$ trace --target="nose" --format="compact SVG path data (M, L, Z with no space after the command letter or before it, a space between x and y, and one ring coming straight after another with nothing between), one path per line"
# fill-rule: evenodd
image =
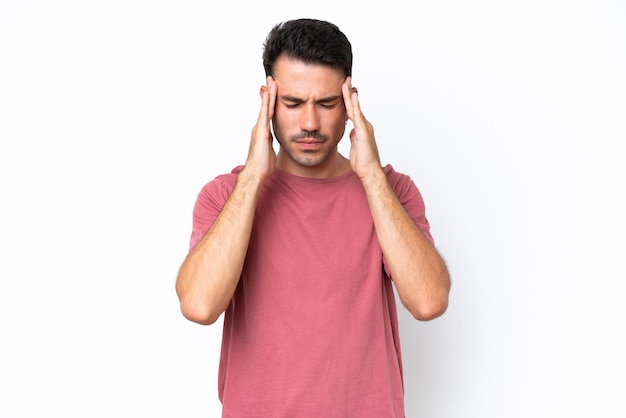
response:
M300 126L301 130L306 131L316 131L320 130L320 124L319 115L315 106L316 105L308 105L302 107L302 113L300 117Z

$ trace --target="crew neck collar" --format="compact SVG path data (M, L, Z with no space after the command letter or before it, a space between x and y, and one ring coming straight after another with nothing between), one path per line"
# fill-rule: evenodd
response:
M354 171L350 170L340 175L332 177L324 178L320 178L301 176L289 173L276 168L274 171L273 176L283 179L288 180L292 180L311 183L330 183L342 181L346 179L350 178L356 175Z

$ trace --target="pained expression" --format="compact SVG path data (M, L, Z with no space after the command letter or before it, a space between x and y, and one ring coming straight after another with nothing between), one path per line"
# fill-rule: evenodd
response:
M305 167L321 169L332 164L337 153L337 145L343 136L347 117L342 92L342 86L346 77L341 71L327 66L306 64L301 61L280 57L275 64L274 79L277 85L277 94L273 120L273 128L275 136L280 145L279 160L284 163L283 168L291 167L297 170Z

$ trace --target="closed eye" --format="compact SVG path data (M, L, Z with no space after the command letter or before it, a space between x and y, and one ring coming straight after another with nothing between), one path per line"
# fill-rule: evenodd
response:
M319 106L326 109L330 109L334 108L337 104L336 103L330 104L328 104L320 103ZM290 104L284 103L284 106L289 109L292 109L297 107L302 103L288 103Z
M295 99L288 98L282 101L282 102L285 107L289 109L291 109L295 108L299 106L303 103L303 101Z
M330 109L334 108L335 107L340 103L342 103L341 98L340 96L334 96L330 97L327 97L317 101L317 104L323 108Z
M304 100L289 96L285 96L281 101L286 109L292 109L296 108L304 103ZM325 109L332 109L337 106L340 102L337 97L328 97L330 98L325 98L316 102L317 105Z

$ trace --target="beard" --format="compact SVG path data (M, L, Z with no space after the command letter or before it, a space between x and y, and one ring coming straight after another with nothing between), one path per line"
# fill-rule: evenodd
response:
M303 167L316 167L324 163L328 158L330 154L334 149L333 147L328 148L327 144L330 140L330 136L314 131L302 131L300 133L290 136L287 141L278 133L274 131L274 136L281 147L281 151L285 153L295 163ZM313 140L324 144L320 150L299 150L296 143L303 140Z

